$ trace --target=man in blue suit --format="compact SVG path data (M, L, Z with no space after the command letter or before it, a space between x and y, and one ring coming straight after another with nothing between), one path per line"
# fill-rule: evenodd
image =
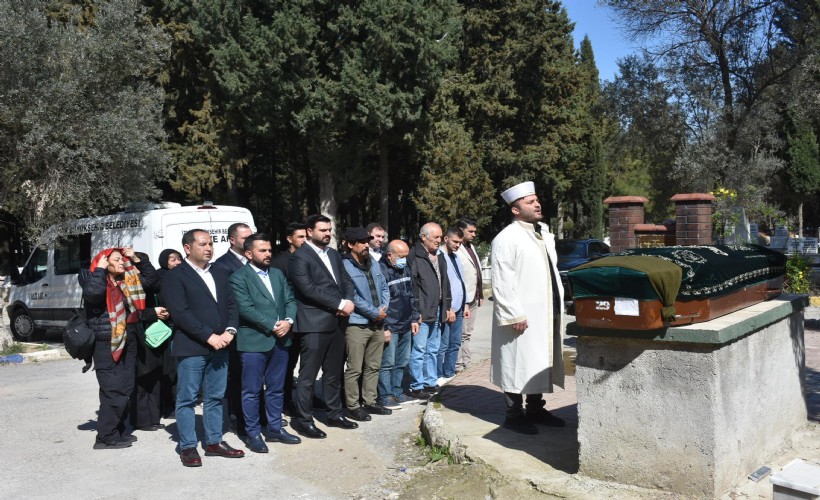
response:
M283 390L291 340L290 331L296 315L296 302L282 272L270 267L272 248L269 236L258 232L247 237L244 243L245 255L250 262L231 275L230 281L239 310L240 324L237 334L237 348L242 361L242 403L249 450L259 453L267 453L268 449L262 436L259 414L260 394L264 385L264 406L267 417L266 440L292 444L301 443L299 438L288 433L282 428L281 418L284 396Z
M244 457L244 452L231 448L222 438L222 399L225 393L228 367L228 347L236 335L238 324L238 312L227 277L223 272L212 273L210 263L213 253L212 238L206 230L194 229L184 233L182 244L187 257L183 263L166 273L163 284L163 296L175 326L172 351L177 360L178 380L176 410L180 455L184 466L193 467L202 466L198 452L194 410L199 390L203 390L203 414L205 454L233 458Z

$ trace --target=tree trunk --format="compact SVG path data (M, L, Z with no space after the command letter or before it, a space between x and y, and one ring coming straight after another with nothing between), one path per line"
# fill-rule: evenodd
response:
M564 206L563 202L558 202L557 209L556 226L553 230L553 233L557 239L564 239L563 231L564 215Z
M335 187L334 180L330 172L327 171L319 173L319 195L320 213L331 219L331 223L333 230L331 234L331 238L330 247L337 248L337 241L336 234L339 229L336 224L338 212L338 205L335 196Z
M9 327L7 326L9 319L6 313L6 308L7 304L4 297L0 296L0 351L4 350L12 345L14 341Z
M388 225L389 219L389 172L388 149L382 136L379 139L379 156L380 178L379 203L380 213L380 223L388 235L389 233Z
M797 236L798 240L798 253L802 253L803 251L802 234L803 236L803 201L801 200L798 206L798 232Z

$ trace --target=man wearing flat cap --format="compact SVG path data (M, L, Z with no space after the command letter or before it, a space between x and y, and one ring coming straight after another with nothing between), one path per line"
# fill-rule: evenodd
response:
M553 384L563 388L564 374L562 351L562 318L563 290L559 278L554 236L542 221L541 207L532 182L524 182L504 191L501 195L510 208L514 221L498 234L492 243L492 262L493 316L491 355L491 381L503 390L507 407L506 418L502 426L512 431L527 434L537 434L536 423L556 427L564 426L564 421L546 410L543 394L553 392Z
M381 267L377 260L370 256L370 241L374 238L362 227L347 228L344 234L345 243L347 250L343 263L346 271L353 283L354 291L353 301L355 306L346 329L346 342L347 364L344 376L344 385L348 417L360 421L371 421L370 414L387 415L393 412L377 402L377 392L380 370L385 343L390 341L390 332L384 330L384 321L390 301L390 292Z

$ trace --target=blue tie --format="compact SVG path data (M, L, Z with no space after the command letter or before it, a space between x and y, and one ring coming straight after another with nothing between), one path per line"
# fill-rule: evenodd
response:
M263 277L267 277L269 272L260 270L258 271L257 271L259 275Z

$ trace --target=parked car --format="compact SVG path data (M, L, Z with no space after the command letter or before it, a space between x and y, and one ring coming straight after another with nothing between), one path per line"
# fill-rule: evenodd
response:
M556 249L558 257L558 261L557 265L564 288L564 294L565 304L569 306L572 302L568 279L568 271L576 267L596 259L609 255L610 251L610 247L602 241L597 239L566 239L556 241Z

